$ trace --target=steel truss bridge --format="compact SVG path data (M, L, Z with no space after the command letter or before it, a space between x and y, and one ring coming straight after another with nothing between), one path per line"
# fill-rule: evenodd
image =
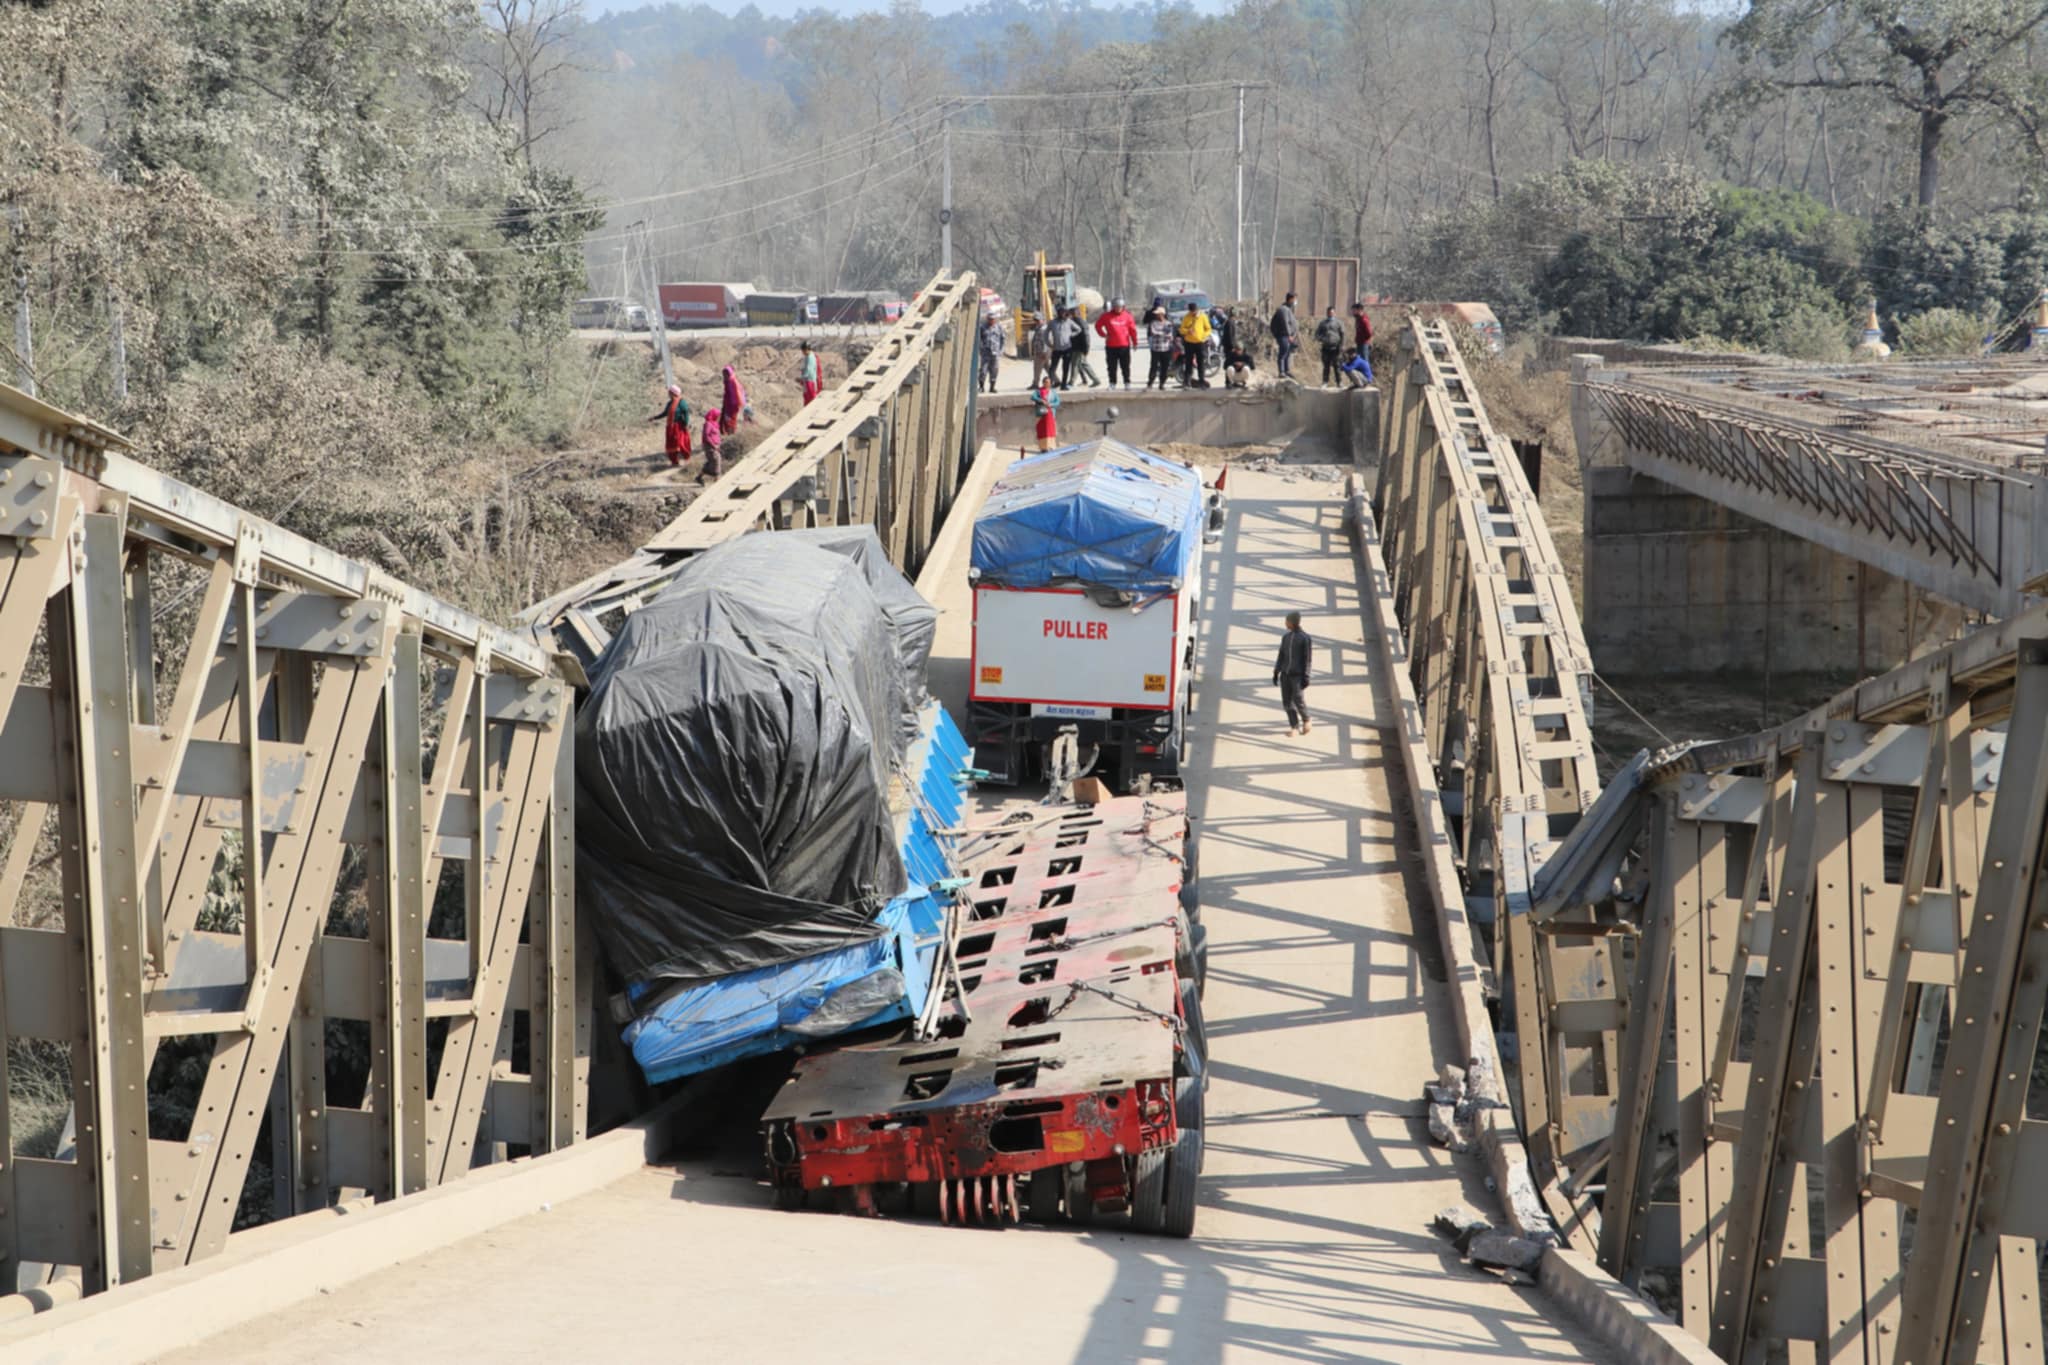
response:
M419 1196L491 1162L587 1145L592 976L573 908L572 688L617 623L701 549L754 529L873 521L900 567L916 572L959 490L972 449L973 277L935 281L844 387L803 411L633 558L529 612L529 631L503 631L131 461L115 434L8 392L0 404L0 795L11 833L0 861L0 1071L45 1047L67 1056L71 1116L55 1155L16 1154L22 1104L0 1084L0 1247L14 1314L193 1263L226 1249L252 1164L267 1161L277 1215ZM1592 671L1571 596L1537 503L1445 330L1415 321L1382 423L1377 486L1354 502L1369 603L1400 672L1390 686L1485 1148L1516 1228L1595 1258L1727 1361L2041 1361L2038 1238L2048 1234L2048 1121L2029 1116L2048 966L2048 607L2035 607L1762 735L1641 755L1601 786L1590 728ZM354 1038L370 1060L361 1094L329 1093L327 1053ZM188 1125L151 1112L173 1079L169 1058L199 1072Z
M2048 607L2038 607L1854 689L1781 728L1741 740L1641 755L1599 788L1587 731L1588 662L1547 534L1519 466L1492 431L1462 361L1439 326L1415 325L1383 433L1376 527L1432 771L1468 903L1505 1047L1507 1086L1543 1203L1561 1238L1667 1308L1726 1361L2033 1362L2043 1359L2039 1240L2048 1234L2048 1126L2034 1091L2048 961Z
M958 486L971 446L976 288L972 275L934 282L849 380L761 444L630 562L533 611L544 630L505 631L128 458L118 435L8 389L0 397L0 834L0 1275L0 1317L217 1255L234 1229L253 1162L270 1164L275 1217L425 1191L494 1158L559 1150L586 1136L591 1032L591 952L578 947L573 884L573 685L607 638L604 623L652 595L690 554L758 527L875 522L895 562L914 572ZM6 1085L8 1064L53 1047L66 1058L71 1114L57 1155L16 1155L27 1112ZM328 1051L343 1038L369 1062L361 1094L329 1094ZM177 1062L204 1070L185 1125L165 1117Z

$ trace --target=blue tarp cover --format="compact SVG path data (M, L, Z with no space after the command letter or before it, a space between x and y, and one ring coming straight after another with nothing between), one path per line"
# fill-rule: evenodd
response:
M1173 589L1186 579L1202 538L1205 493L1197 471L1106 437L1029 458L1011 467L996 484L974 526L972 564L982 581L1017 589L1076 583L1132 591Z
M911 884L877 916L875 938L790 961L690 984L662 997L624 1030L624 1038L650 1083L662 1083L744 1057L779 1051L831 1034L916 1017L929 998L949 897L932 888L954 874L948 841L936 832L960 824L966 806L960 776L969 765L972 751L942 706L932 701L921 712L920 734L906 755L903 777L910 809L898 822L900 853ZM628 993L637 1002L653 992L645 986Z

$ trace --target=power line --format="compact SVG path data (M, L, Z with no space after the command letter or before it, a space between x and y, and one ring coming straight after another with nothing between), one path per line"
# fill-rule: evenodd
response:
M818 183L771 200L753 202L743 207L677 223L650 225L650 232L672 233L725 220L796 200L868 174L878 166L888 165L921 151L913 142L886 156L831 180ZM548 249L528 243L506 242L450 249L468 256L531 253ZM577 240L577 247L591 247L628 240L634 230L629 227L613 232L585 235ZM347 248L321 253L326 256L345 258L383 257L391 254L390 249L368 248ZM926 148L923 156L928 160L937 153ZM710 190L708 186L690 192L696 193Z
M937 152L930 152L918 160L851 193L798 213L785 216L773 223L751 228L710 240L695 240L667 250L649 253L650 261L665 262L693 251L700 251L749 239L825 214L858 200L867 194L930 166L937 158ZM372 275L351 277L354 282L403 284L418 281L420 275ZM506 270L468 273L461 277L463 282L517 278L522 272ZM622 235L629 237L634 234L630 229Z
M1221 81L1159 86L1137 86L1110 90L989 93L969 96L931 96L910 105L891 116L782 161L725 180L655 194L575 206L530 211L472 210L460 213L434 213L393 216L364 214L329 219L331 225L366 227L490 227L516 216L524 221L542 221L589 212L609 213L661 203L709 190L727 188L810 166L843 154L853 146L880 133L932 132L943 118L983 104L1066 101L1114 96L1132 98L1235 88L1243 82ZM262 211L285 207L273 199L222 199L226 203ZM1149 122L1176 123L1229 111L1221 109L1144 121L1126 126L1144 126ZM1065 125L1080 131L1084 125Z

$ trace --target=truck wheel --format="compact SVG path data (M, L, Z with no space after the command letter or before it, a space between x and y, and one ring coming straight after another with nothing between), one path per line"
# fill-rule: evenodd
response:
M1205 1076L1198 1067L1190 1073L1177 1077L1175 1083L1175 1115L1177 1129L1201 1129L1204 1124L1204 1104Z
M1085 1170L1077 1172L1069 1170L1064 1177L1064 1201L1068 1220L1077 1225L1085 1226L1092 1225L1096 1220L1094 1205L1089 1193L1087 1177Z
M1141 1151L1135 1159L1131 1198L1131 1214L1134 1228L1140 1232L1156 1234L1165 1231L1166 1222L1170 1149L1161 1147Z
M780 1210L790 1212L802 1211L806 1205L806 1192L801 1185L793 1185L777 1184L774 1189L775 1206Z
M1206 1059L1208 1053L1205 1027L1198 984L1194 979L1183 979L1179 986L1182 1017L1188 1043Z
M1207 929L1197 921L1192 925L1190 933L1191 950L1194 966L1194 973L1198 992L1205 992L1208 943Z
M1056 1221L1060 1208L1063 1171L1057 1167L1031 1172L1026 1185L1026 1215L1030 1222L1046 1224Z
M1160 1230L1168 1237L1189 1238L1194 1232L1198 1208L1199 1178L1204 1158L1204 1139L1201 1129L1182 1129L1165 1167L1165 1185Z

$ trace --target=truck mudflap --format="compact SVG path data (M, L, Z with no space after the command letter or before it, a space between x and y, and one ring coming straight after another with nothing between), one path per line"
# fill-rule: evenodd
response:
M1193 1231L1204 1066L1193 927L1183 903L1187 826L1183 796L1175 792L1037 812L1029 823L993 827L963 836L962 858L971 881L962 891L955 946L957 974L931 1037L852 1043L802 1057L761 1120L769 1181L784 1208L824 1206L855 1213L916 1213L950 1223L992 1225L1064 1215L1079 1223L1128 1212L1139 1229L1187 1237Z

